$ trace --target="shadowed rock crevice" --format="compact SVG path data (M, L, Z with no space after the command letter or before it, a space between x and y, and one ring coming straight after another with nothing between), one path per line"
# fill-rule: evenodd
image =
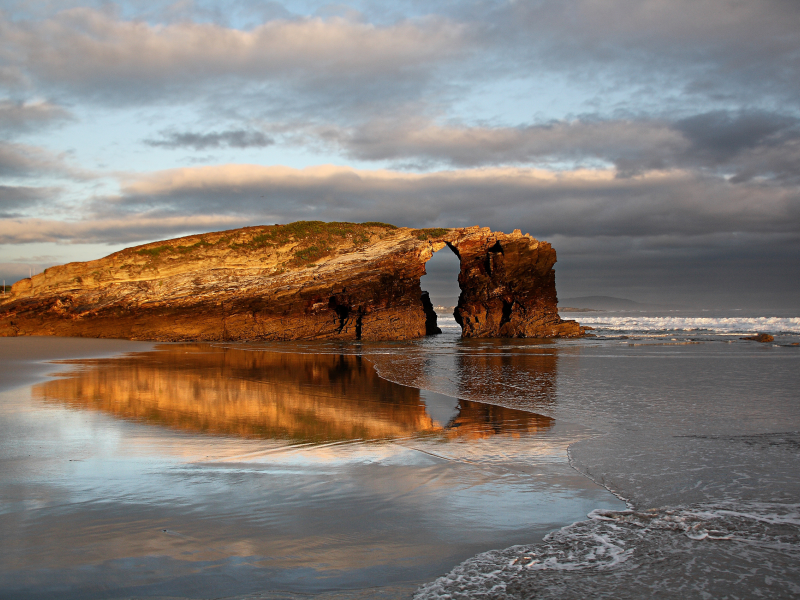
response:
M421 297L421 299L426 318L425 324L426 336L441 334L442 332L437 323L438 317L435 311L428 292L423 290Z
M334 311L337 316L339 324L336 332L341 333L344 328L350 314L351 310L350 306L345 304L341 304L335 296L330 298L329 303L329 307Z
M572 337L584 334L577 322L561 320L558 315L553 266L557 256L550 245L516 231L509 235L477 227L454 229L408 229L380 223L341 223L299 222L286 225L255 227L185 237L127 249L98 260L52 267L30 279L20 280L0 303L0 335L50 335L180 341L327 339L397 340L418 338L438 331L436 316L429 297L421 291L420 279L431 256L446 245L460 258L459 299L454 315L465 337Z
M511 317L513 306L513 302L504 299L503 301L502 314L500 322L500 327L511 321Z

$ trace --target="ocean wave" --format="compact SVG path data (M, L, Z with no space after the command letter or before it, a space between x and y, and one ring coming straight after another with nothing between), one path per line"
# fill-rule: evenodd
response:
M559 598L698 597L736 597L745 588L752 597L795 598L800 592L796 575L796 566L800 560L800 504L741 503L737 505L725 503L638 511L593 511L587 520L572 524L546 536L541 544L508 548L482 553L462 563L446 575L420 588L414 596L415 600L454 600L472 598Z
M800 333L800 317L699 317L677 316L588 316L580 319L581 324L592 326L599 332L633 332L644 333L667 332L705 332L719 334L740 334L760 332L777 333Z

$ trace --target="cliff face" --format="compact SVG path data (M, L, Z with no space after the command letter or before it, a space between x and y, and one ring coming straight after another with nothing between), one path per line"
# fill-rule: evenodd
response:
M285 225L254 227L187 237L130 248L95 261L52 267L43 273L16 283L0 304L0 335L53 335L178 341L182 340L333 339L391 340L417 338L436 331L435 314L426 309L420 284L427 260L447 243L461 258L461 296L456 313L466 337L544 337L582 335L579 324L558 318L553 269L556 254L549 245L517 232L507 235L484 228L414 230L378 223L366 224L301 222Z
M583 334L576 322L562 320L558 317L554 267L557 252L547 243L535 240L517 230L510 234L481 230L460 237L451 245L459 256L461 264L459 283L462 291L454 315L462 330L463 337L572 337Z

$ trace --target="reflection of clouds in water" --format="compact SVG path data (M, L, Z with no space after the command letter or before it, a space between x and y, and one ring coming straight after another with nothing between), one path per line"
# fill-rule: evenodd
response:
M475 552L539 538L554 525L579 519L599 502L612 509L619 504L567 466L566 447L586 431L532 413L455 398L392 383L377 376L369 360L342 353L332 344L316 346L333 351L298 354L287 343L281 352L255 350L255 345L173 344L156 351L99 360L69 361L73 371L33 387L31 397L0 414L0 428L11 422L12 445L0 446L0 460L12 450L20 467L13 472L29 495L41 483L40 504L14 506L12 540L0 549L0 577L14 577L24 589L36 589L71 577L77 594L102 584L107 589L150 583L166 594L165 583L185 577L217 596L243 594L263 589L289 589L301 592L430 579ZM448 350L430 349L419 343L374 345L387 358L403 353L444 355ZM10 567L12 557L22 569L50 569L49 574L26 580ZM15 491L8 485L11 472L0 472L0 498ZM215 582L225 574L223 591Z

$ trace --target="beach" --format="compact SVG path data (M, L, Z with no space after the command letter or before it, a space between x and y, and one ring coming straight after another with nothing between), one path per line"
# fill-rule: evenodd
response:
M37 381L3 391L2 552L0 590L15 598L76 598L297 596L409 598L418 586L480 551L543 538L550 530L582 517L598 504L617 509L624 504L568 466L566 448L591 433L587 428L558 423L543 415L456 398L387 381L361 355L330 346L171 344L155 346L123 341L102 341L96 346L64 338L0 339L8 356L22 353ZM543 354L542 394L551 394L552 357ZM63 362L39 364L36 358Z
M15 374L2 393L3 563L0 589L13 597L343 598L604 597L722 597L794 597L800 584L797 575L800 487L795 464L800 447L799 358L796 316L740 323L719 315L703 322L639 316L596 315L596 337L577 340L461 340L455 324L441 319L445 334L411 342L377 343L167 344L39 338L0 339L4 360ZM753 325L773 328L775 343L760 344L739 339Z

